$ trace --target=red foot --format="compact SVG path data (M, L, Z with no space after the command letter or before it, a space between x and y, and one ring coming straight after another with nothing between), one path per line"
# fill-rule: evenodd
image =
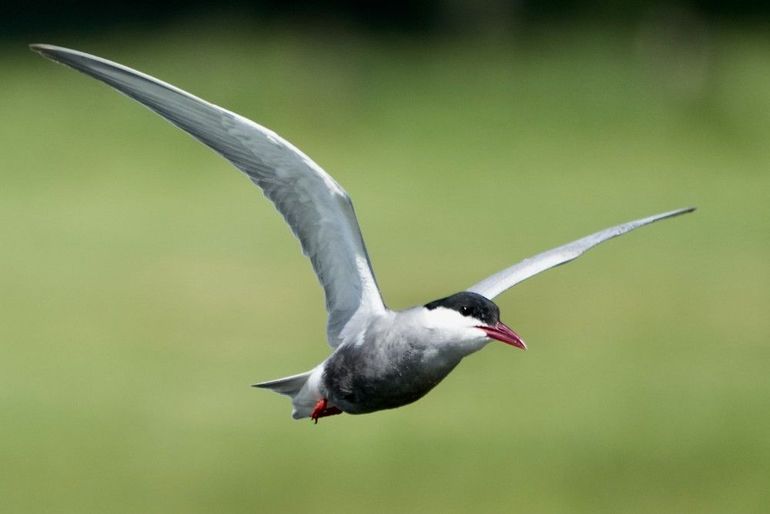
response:
M343 412L338 408L333 406L331 407L327 407L328 403L327 398L323 398L317 402L310 416L316 425L319 418L324 417L340 414Z

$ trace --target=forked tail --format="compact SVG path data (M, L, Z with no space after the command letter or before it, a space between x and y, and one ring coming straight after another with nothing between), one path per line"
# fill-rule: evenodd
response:
M257 387L271 390L277 393L291 397L293 408L292 417L298 419L310 416L314 405L321 397L317 386L318 378L312 379L312 375L318 368L306 372L274 380L253 384L253 387Z
M269 389L277 393L289 396L293 398L301 391L312 372L312 370L310 371L274 380L253 384L253 387Z

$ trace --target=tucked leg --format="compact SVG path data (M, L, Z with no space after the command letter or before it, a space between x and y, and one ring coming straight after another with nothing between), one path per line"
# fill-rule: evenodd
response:
M333 406L328 408L328 402L326 398L323 398L317 402L310 416L313 421L317 424L319 418L334 415L340 414L343 412L338 408Z

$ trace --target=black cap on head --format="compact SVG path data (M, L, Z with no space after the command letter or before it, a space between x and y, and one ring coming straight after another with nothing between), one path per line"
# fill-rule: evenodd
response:
M465 316L470 316L483 322L489 326L493 326L499 322L499 310L498 306L488 299L476 293L464 291L429 303L423 306L430 310L440 307L454 310Z

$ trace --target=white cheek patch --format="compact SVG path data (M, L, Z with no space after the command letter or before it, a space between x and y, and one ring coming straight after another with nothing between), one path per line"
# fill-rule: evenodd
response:
M443 307L437 307L426 312L426 326L430 328L437 328L441 329L450 328L457 328L457 329L476 326L477 322L471 318L463 316L454 310Z
M454 310L443 307L437 307L433 309L424 309L421 318L422 329L427 331L426 335L431 344L423 357L428 361L443 360L447 358L460 358L482 348L488 341L486 334L483 330L474 327L484 324L475 318L465 316Z

